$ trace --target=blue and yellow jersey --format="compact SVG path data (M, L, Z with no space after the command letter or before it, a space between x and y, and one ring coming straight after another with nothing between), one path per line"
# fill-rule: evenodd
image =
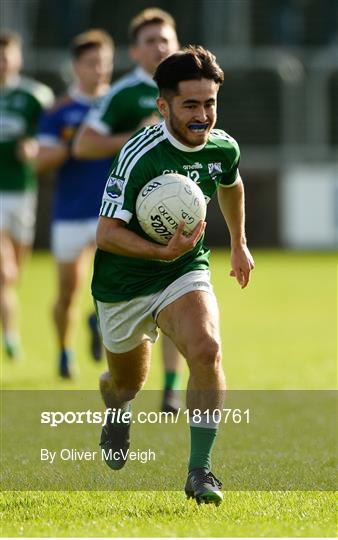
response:
M111 159L88 160L71 157L58 169L56 186L53 207L53 220L82 220L97 217L99 212L103 192ZM89 111L96 101L92 100L75 90L70 90L67 94L60 98L54 107L42 118L39 129L39 141L42 146L53 146L62 143L70 146L78 129L83 122Z

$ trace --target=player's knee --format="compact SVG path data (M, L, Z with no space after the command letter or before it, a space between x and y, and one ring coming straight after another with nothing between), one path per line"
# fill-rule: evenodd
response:
M142 385L137 385L132 388L123 386L117 386L116 389L116 394L119 401L124 402L133 400L141 389Z
M218 367L221 362L221 357L220 344L219 340L212 336L208 335L203 335L200 339L196 340L192 348L191 353L192 362L191 365L197 369L204 368L214 368Z
M1 264L0 271L0 283L2 288L13 284L17 281L19 274L19 270L17 264L16 265L14 261L8 261L4 264Z
M124 402L133 400L141 389L143 385L143 381L135 382L132 386L121 378L109 372L105 372L107 373L102 374L99 381L100 383L100 388L103 393L108 393L112 392L114 394L118 401Z
M109 372L105 372L100 376L99 381L99 385L101 389L102 390L106 392L107 391L111 391L113 387L113 381L111 376Z
M123 376L112 373L112 381L115 394L119 401L129 401L134 399L139 391L143 388L143 380L135 378L134 380L130 380L129 376Z
M73 301L75 296L76 290L74 287L66 286L61 288L59 294L58 298L57 303L60 307L61 305L63 309L68 309L71 305Z

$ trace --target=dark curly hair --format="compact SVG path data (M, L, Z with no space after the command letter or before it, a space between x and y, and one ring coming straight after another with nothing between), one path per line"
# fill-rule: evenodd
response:
M216 61L216 57L209 51L200 46L190 45L171 55L165 59L159 64L153 77L159 88L160 95L177 94L179 82L189 80L199 80L203 78L215 81L217 84L222 85L224 81L224 73Z

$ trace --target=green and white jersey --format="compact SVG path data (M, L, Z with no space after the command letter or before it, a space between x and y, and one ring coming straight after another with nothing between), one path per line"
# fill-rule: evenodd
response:
M137 129L141 121L153 113L158 111L156 104L156 99L158 96L158 89L156 84L149 75L142 68L138 67L115 83L111 87L108 93L97 108L92 109L88 116L85 123L101 134L116 134Z
M219 186L226 188L234 186L239 180L238 164L240 156L239 147L235 140L222 130L213 129L206 144L193 148L187 147L175 139L167 129L164 121L154 126L148 126L140 131L128 141L114 161L104 192L100 215L110 218L117 218L126 222L128 228L144 238L151 240L141 228L136 217L135 206L138 193L148 181L164 173L175 172L187 176L198 184L208 202ZM180 276L190 271L208 268L209 249L205 248L202 237L193 250L172 262L131 258L97 250L95 258L92 286L93 297L104 302L117 302L153 293L163 289Z
M0 182L0 191L19 192L36 188L36 176L31 164L20 162L17 157L17 149L19 141L25 138L35 136L39 118L44 108L51 106L53 102L53 93L47 86L30 79L18 76L11 81L9 85L0 88L0 165L1 169Z

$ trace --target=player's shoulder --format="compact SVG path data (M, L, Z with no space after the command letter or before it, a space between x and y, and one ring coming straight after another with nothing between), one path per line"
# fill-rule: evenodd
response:
M20 77L20 85L19 83L20 90L28 94L44 108L49 108L53 105L54 101L54 95L51 89L47 85L25 76L26 77Z
M138 153L139 159L143 156L147 154L161 142L165 140L167 137L162 121L157 124L144 127L137 131L127 142L123 147L120 153L126 156L134 152Z
M140 81L135 71L131 71L123 76L119 79L112 83L108 92L105 98L110 101L114 98L119 97L123 95L140 84Z
M163 126L163 122L152 126L147 126L138 131L122 148L115 162L115 171L117 175L125 177L129 176L132 170L136 168L142 168L147 161L153 159L153 155L158 147L167 137Z
M221 129L212 129L209 136L209 141L220 150L222 150L228 154L233 155L233 157L239 156L240 152L239 145L237 141L228 133Z
M239 147L239 146L236 140L229 134L223 130L214 128L215 129L212 129L209 136L209 140L218 145L221 146L229 147L230 146Z

